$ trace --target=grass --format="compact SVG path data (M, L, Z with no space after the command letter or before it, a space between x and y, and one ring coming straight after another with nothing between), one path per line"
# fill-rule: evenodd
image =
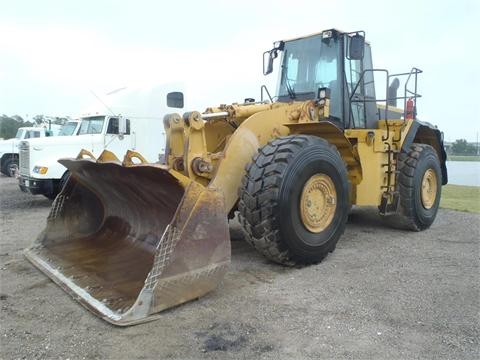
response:
M442 195L440 203L441 208L451 209L461 211L477 213L480 213L480 187L470 186L451 185L447 185L442 187Z
M480 156L478 155L448 155L447 158L447 160L454 161L480 161Z

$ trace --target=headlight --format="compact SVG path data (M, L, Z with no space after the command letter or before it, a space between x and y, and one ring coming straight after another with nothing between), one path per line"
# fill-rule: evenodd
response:
M34 173L42 174L42 175L47 173L48 169L48 167L35 166L33 170Z
M330 89L325 87L323 87L318 89L318 92L317 96L319 100L330 99Z

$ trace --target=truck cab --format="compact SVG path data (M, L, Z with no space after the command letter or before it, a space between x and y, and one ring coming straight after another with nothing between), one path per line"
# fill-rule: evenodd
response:
M22 127L17 130L16 136L14 138L0 141L0 168L2 173L7 176L13 176L18 171L19 161L19 146L21 141L39 138L46 138L55 135L54 132L44 127ZM80 123L76 120L70 120L63 126L58 134L59 136L66 135L71 135L78 131Z
M148 127L145 121L139 120L134 125L135 130L131 130L131 119L122 117L96 113L86 115L80 118L78 132L74 135L52 138L25 140L20 142L20 172L19 185L21 190L35 195L42 194L49 198L54 198L68 177L66 170L57 160L63 157L76 157L80 150L85 149L97 157L105 148L119 155L130 149L137 149L137 134L146 132L142 129ZM149 156L149 161L155 162L158 158L158 154L164 142L164 135L158 127L154 130L154 125L149 125L157 137L154 142L158 147L157 151L146 151Z

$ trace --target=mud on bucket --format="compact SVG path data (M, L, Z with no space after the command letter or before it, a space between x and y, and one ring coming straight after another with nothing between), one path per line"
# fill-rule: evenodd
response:
M223 196L218 190L207 188L173 171L158 165L137 165L121 163L116 159L105 161L100 157L98 161L92 159L60 160L69 170L72 175L54 202L45 228L32 247L26 250L27 258L54 281L95 314L116 325L128 325L153 319L158 312L199 297L214 289L223 278L230 260L230 243Z

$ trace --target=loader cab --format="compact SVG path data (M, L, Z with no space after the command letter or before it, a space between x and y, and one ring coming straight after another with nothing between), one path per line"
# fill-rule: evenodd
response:
M276 43L273 49L264 54L264 75L272 71L273 60L281 53L280 70L277 92L277 102L304 101L318 98L319 90L323 88L329 89L330 109L329 121L342 128L374 128L377 120L375 100L375 89L372 72L367 72L362 76L365 69L372 69L370 45L364 41L363 32L343 33L332 29L314 35Z

